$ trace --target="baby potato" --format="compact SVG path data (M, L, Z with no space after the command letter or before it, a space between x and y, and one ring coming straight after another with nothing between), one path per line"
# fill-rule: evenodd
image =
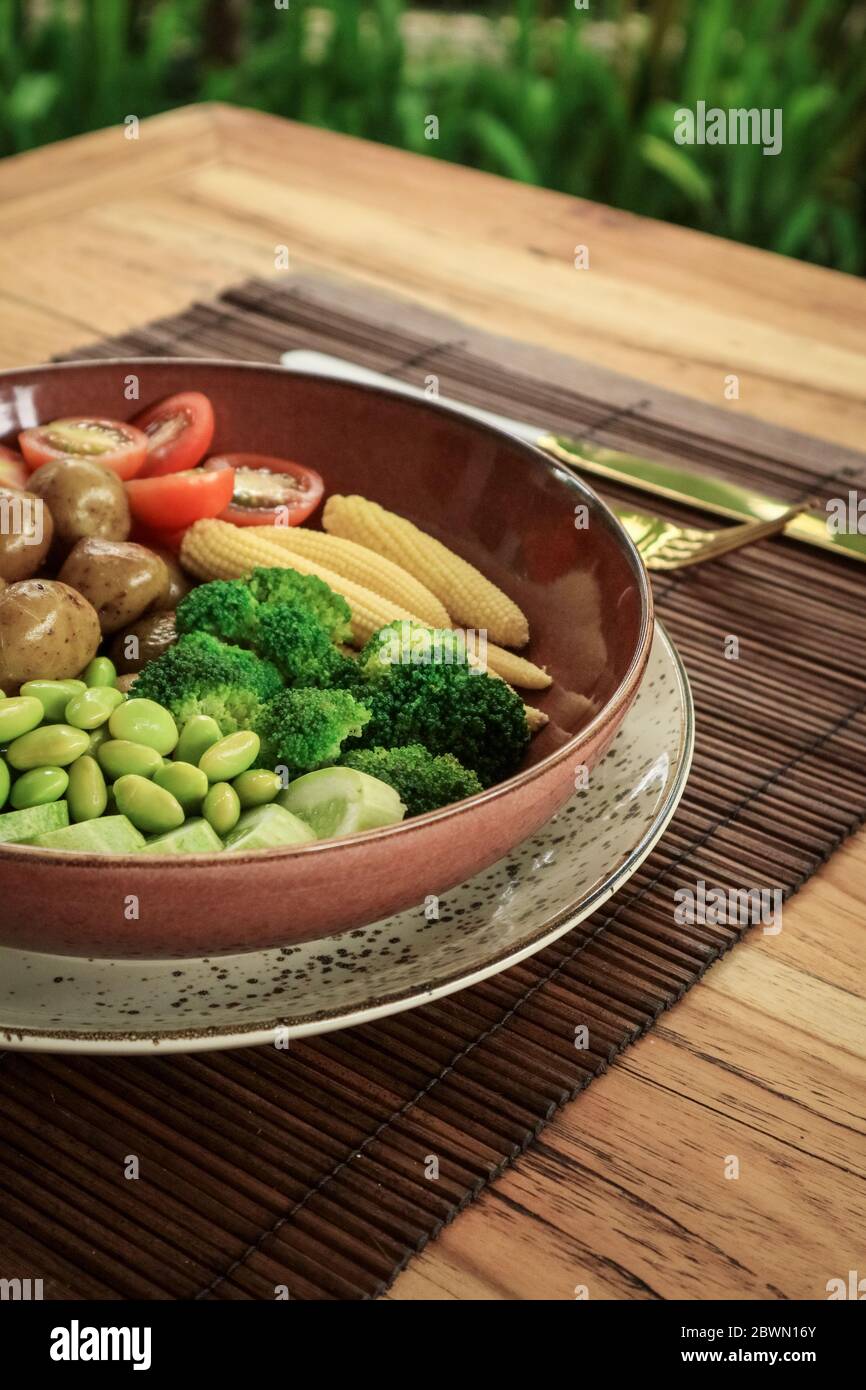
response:
M92 536L121 541L128 537L131 524L129 507L123 483L114 472L89 459L83 458L49 460L30 476L29 487L48 504L54 522L56 547L65 555L80 538Z
M39 678L60 679L75 677L92 659L100 644L101 636L98 618L91 604L78 592L62 582L32 578L7 585L0 593L0 689L7 693L16 691L26 681Z
M111 658L120 674L137 673L150 661L160 656L176 641L175 612L171 610L151 613L116 634L111 647Z
M50 507L32 492L17 488L0 485L0 578L10 583L33 576L43 565L54 535L54 525Z
M67 558L59 574L60 580L78 590L93 606L97 613L103 634L112 633L132 623L148 609L168 587L168 571L162 559L147 548L135 543L88 537L78 541Z
M175 610L180 600L193 588L193 582L186 574L182 568L176 554L166 548L153 546L153 553L159 556L165 564L169 578L167 589L157 600L152 611Z

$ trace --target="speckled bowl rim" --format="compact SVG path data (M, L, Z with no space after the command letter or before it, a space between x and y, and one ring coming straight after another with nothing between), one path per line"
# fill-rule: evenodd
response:
M429 1003L469 987L514 966L563 936L611 898L633 875L660 841L684 794L693 758L695 738L695 711L690 683L680 655L660 619L655 619L655 633L663 644L674 677L681 718L676 770L665 797L648 827L624 861L598 882L590 893L556 909L535 934L517 948L503 951L475 969L443 976L437 981L376 998L360 1008L320 1010L295 1016L291 1022L279 1017L240 1028L236 1024L190 1029L167 1029L158 1033L130 1030L103 1033L29 1029L18 1026L6 1029L0 1020L1 1045L10 1050L76 1054L139 1055L190 1053L271 1044L279 1029L281 1036L298 1039L361 1025Z
M631 662L618 686L594 717L566 743L529 768L480 793L390 827L353 835L352 844L400 838L423 830L426 826L458 816L478 805L499 799L574 756L635 694L646 665L653 636L653 598L647 571L630 536L612 510L581 478L540 449L487 422L477 420L448 405L428 403L368 382L340 381L338 385L393 400L427 414L445 414L463 426L507 442L526 457L527 463L545 467L591 504L628 559L640 596L641 614L638 638ZM0 862L51 863L71 873L96 867L127 868L134 866L145 873L168 873L186 868L193 862L205 869L225 862L221 855L115 855L107 857L79 851L49 850L23 845L0 845ZM0 383L8 377L85 368L126 367L227 368L259 374L335 384L333 377L312 371L287 373L285 366L223 359L168 357L121 357L77 360L0 370ZM285 848L232 853L232 864L256 864L324 853L348 842L345 837Z

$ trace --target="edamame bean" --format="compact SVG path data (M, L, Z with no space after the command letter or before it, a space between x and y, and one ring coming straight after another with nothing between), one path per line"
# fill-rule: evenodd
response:
M18 778L12 787L10 803L14 809L21 810L53 802L61 798L67 790L69 779L67 772L59 766L41 766L26 772Z
M241 809L238 795L229 782L217 782L210 786L202 805L202 814L217 834L223 836L233 829L240 817Z
M89 746L87 752L90 756L95 756L98 749L110 736L107 722L90 732L89 741Z
M21 686L20 695L37 698L43 706L45 720L49 722L63 722L67 705L71 698L86 688L83 681L71 678L62 680L34 679Z
M97 748L96 755L100 767L108 779L113 781L125 775L132 774L148 777L152 776L162 765L162 759L155 750L144 745L121 739L108 739Z
M113 791L118 810L123 814L143 833L163 833L177 828L184 823L185 815L182 806L171 793L145 778L133 774L123 776L114 783Z
M245 810L269 803L274 800L282 788L281 780L278 774L266 769L249 769L234 779L233 785L238 795L241 807Z
M170 713L156 702L145 698L127 699L112 712L109 722L110 731L114 739L128 740L152 748L162 756L171 752L178 743L178 729Z
M9 794L11 779L8 767L3 759L4 758L0 758L0 810L3 807Z
M219 725L212 717L204 715L196 715L187 720L182 729L174 755L176 759L198 766L200 759L207 750L221 739L222 735Z
M98 763L94 757L86 754L77 759L69 769L67 800L70 821L77 823L98 818L105 813L108 801L108 793L104 777Z
M251 731L240 731L221 739L203 754L198 765L211 782L230 780L248 769L258 756L260 748L260 740L258 735Z
M180 760L176 760L163 766L154 776L153 782L172 794L187 814L197 813L208 790L208 781L205 773L195 766Z
M44 719L44 710L40 700L31 696L19 696L15 697L0 698L0 743L9 743L37 727Z
M66 722L74 727L90 731L107 723L113 710L123 703L125 698L122 693L113 687L92 687L74 696L66 707Z
M6 756L8 764L17 771L25 771L43 766L64 767L86 752L90 739L86 732L65 724L50 724L37 728L19 737L9 746Z
M107 657L102 656L93 658L82 674L83 679L87 687L93 688L114 687L117 679L117 671L113 662Z

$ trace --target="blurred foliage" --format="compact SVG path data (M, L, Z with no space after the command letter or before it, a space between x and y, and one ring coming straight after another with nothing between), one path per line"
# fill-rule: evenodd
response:
M0 153L5 154L191 101L213 99L232 101L673 221L853 272L866 271L863 168L866 149L866 0L592 0L587 10L535 0L517 0L490 30L490 44L406 43L404 0L291 0L281 9L281 0L0 0ZM679 146L674 141L674 111L701 99L709 106L782 108L784 143L779 156L763 156L760 146ZM438 139L427 139L430 115L438 117Z

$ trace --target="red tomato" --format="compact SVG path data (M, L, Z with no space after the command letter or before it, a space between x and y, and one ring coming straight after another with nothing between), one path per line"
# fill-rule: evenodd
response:
M219 518L238 526L297 525L304 521L317 507L324 493L323 477L310 468L281 458L249 453L232 453L215 456L204 465L205 471L234 470L234 491L231 503Z
M28 471L21 453L0 444L0 485L8 487L26 488L28 476Z
M136 418L135 425L148 436L148 452L142 476L156 476L191 469L201 461L210 446L214 431L214 412L210 401L204 394L192 391L173 395L150 407Z
M24 457L31 471L52 460L72 457L88 459L114 471L124 480L134 477L142 469L147 451L147 436L133 425L117 421L87 417L69 417L22 431L19 440Z
M127 493L131 511L135 519L147 527L160 532L183 530L199 519L219 516L225 509L232 496L234 485L233 470L213 471L194 469L160 476L134 479L127 484Z
M159 531L143 526L139 523L134 523L129 539L150 549L166 549L178 554L187 528L171 531Z

